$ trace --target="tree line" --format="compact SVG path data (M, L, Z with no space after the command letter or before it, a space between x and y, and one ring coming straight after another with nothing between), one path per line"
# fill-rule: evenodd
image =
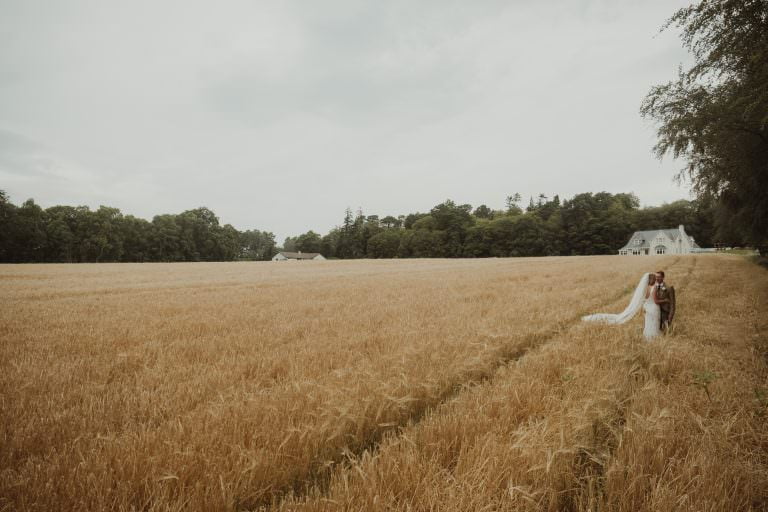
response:
M150 221L121 213L119 209L103 206L94 211L85 206L55 206L43 209L31 199L18 206L11 203L6 193L0 189L0 262L150 262L260 260L269 260L277 252L274 233L255 230L239 231L229 224L221 225L217 216L209 209L202 207L175 214L157 215Z
M397 216L364 215L360 210L355 214L348 208L341 224L323 236L313 231L285 239L284 248L291 251L318 252L333 258L491 257L613 254L626 243L634 231L676 227L682 223L687 231L701 246L711 246L716 238L730 245L739 245L741 241L736 233L715 226L718 207L698 201L682 200L656 207L640 208L638 198L632 194L581 193L563 201L556 195L550 198L542 194L523 209L519 193L509 196L504 210L494 210L485 205L476 207L447 200L426 212Z
M718 207L710 203L682 200L656 207L640 208L638 198L631 194L583 193L563 201L556 195L550 198L542 194L523 208L519 194L508 195L504 209L494 210L483 204L477 207L448 200L427 211L395 216L364 215L359 209L355 214L348 208L340 225L323 235L311 231L286 239L282 247L278 247L273 232L254 230L239 231L228 223L223 225L210 209L202 207L175 214L157 215L150 221L121 213L119 209L105 206L92 210L86 206L55 206L43 209L30 198L18 207L10 202L4 192L0 190L0 262L147 262L269 260L279 251L319 252L328 258L502 257L613 254L624 245L635 230L673 228L682 224L701 246L709 246L718 241L731 245L741 245L739 234L717 224Z

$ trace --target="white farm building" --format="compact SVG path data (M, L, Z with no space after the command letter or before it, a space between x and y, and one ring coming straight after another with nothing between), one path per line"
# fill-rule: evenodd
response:
M692 237L686 234L683 224L676 229L664 229L645 231L638 231L634 233L627 244L617 252L621 255L646 255L679 254L686 254L700 251L700 247L696 243Z
M291 261L314 260L316 261L321 260L327 260L319 253L304 253L300 252L281 252L275 255L272 259L272 261Z

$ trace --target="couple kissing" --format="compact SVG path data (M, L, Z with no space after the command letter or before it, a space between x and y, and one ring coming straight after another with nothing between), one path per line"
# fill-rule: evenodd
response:
M665 284L665 271L661 271L645 273L640 280L636 288L629 305L623 312L618 314L599 313L583 316L582 320L588 322L598 322L610 324L622 324L628 321L642 308L645 313L645 319L643 333L645 340L649 341L660 335L671 331L676 309L675 287Z

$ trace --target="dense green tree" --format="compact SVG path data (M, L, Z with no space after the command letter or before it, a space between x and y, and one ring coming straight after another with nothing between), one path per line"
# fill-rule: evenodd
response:
M535 211L539 217L543 220L547 220L554 214L559 211L561 206L559 196L555 195L552 200L548 201L545 200L539 203Z
M89 239L95 250L93 258L89 260L98 262L103 261L112 262L121 261L124 250L123 235L123 216L119 209L104 206L100 206L99 209L90 216L92 223L91 233L96 234Z
M385 229L381 225L378 216L372 215L367 217L360 227L360 232L359 236L360 242L360 250L361 252L360 257L364 257L368 252L368 244L370 239Z
M564 202L560 212L564 242L569 254L608 254L615 252L617 248L622 247L632 232L632 216L633 210L628 208L624 197L617 198L606 192L601 192L596 194L590 193L579 194Z
M12 261L16 251L15 244L17 239L15 232L16 228L15 217L16 206L11 203L6 192L0 189L0 262L7 262Z
M151 253L151 244L152 224L144 219L138 218L131 215L128 215L123 218L122 226L123 244L124 248L123 257L123 261L143 262L152 260Z
M343 223L339 230L336 245L336 255L341 258L351 258L358 257L355 220L353 216L350 208L346 208Z
M701 200L715 200L720 208L716 220L722 232L740 232L744 238L764 251L768 248L768 0L705 0L678 10L665 25L681 28L683 45L693 54L694 63L689 69L680 71L676 80L653 87L642 104L641 114L659 122L658 141L654 149L660 158L667 154L687 161L678 178L688 177Z
M479 206L474 210L473 214L476 218L481 219L491 219L493 216L493 210L484 204Z
M282 250L288 252L297 252L297 241L298 237L286 237L282 246Z
M544 235L544 223L537 215L525 215L514 218L511 226L510 241L510 249L509 256L533 256L546 255L546 241Z
M506 213L509 215L518 215L522 213L522 209L519 205L523 197L518 193L514 193L506 197L505 201L506 209Z
M541 193L527 211L493 212L490 218L484 218L491 210L486 207L473 209L470 205L458 205L450 199L432 208L429 213L414 213L401 217L404 225L398 231L397 257L478 257L537 256L579 254L615 254L617 249L624 245L634 230L641 229L674 228L681 224L703 245L709 245L713 230L712 225L716 209L699 201L681 201L658 207L640 208L638 198L632 194L581 193L563 203L557 194L550 199ZM345 225L335 228L321 240L324 253L332 254L345 229L353 233L366 226L375 228L374 216L353 218L348 209ZM396 237L382 235L380 230L388 230L392 219L384 218L378 224L378 231L365 239L367 257L391 257ZM337 257L352 257L335 253Z
M321 252L321 236L313 231L310 230L306 233L301 235L296 238L295 247L297 251L309 253L317 253Z
M70 263L75 261L77 239L71 228L66 213L65 207L57 207L57 210L47 209L46 212L48 219L46 227L46 242L45 261L54 262L60 261Z
M152 221L152 229L150 233L151 259L155 261L185 261L186 247L190 244L183 237L180 227L176 222L176 215L164 214L155 216Z
M385 229L374 235L368 240L367 249L367 256L370 258L393 258L398 256L403 231L394 229Z
M229 248L225 246L231 243L231 237L222 238L222 230L219 225L219 219L209 208L202 207L182 212L178 217L176 221L184 235L184 239L192 242L185 245L185 260L190 261L203 261L220 260L224 254L230 254Z
M391 216L386 216L381 219L381 226L385 228L400 228L402 225L402 220L398 218Z
M443 247L443 233L439 231L432 231L424 229L416 229L414 230L408 230L402 235L401 242L398 252L398 257L405 258L416 257L414 258L433 257L444 257L445 253Z
M414 223L423 217L430 215L425 213L420 213L416 212L418 213L413 213L406 215L403 221L403 225L405 229L409 229L413 228Z
M520 217L516 216L505 216L495 219L487 224L485 236L484 237L488 244L486 250L488 255L494 257L505 257L514 256L513 252L516 246L515 235L515 229L516 219Z
M46 224L44 211L32 199L28 199L19 207L15 209L11 233L12 237L11 246L15 252L15 257L10 261L24 261L37 262L44 261L44 256L46 244Z
M372 234L368 228L368 224L364 215L361 209L358 209L353 223L352 236L351 238L352 242L351 248L352 250L352 258L362 258L365 256L367 241L368 237Z
M435 229L442 233L442 255L449 257L458 257L462 255L465 235L468 227L474 224L474 219L471 214L472 208L469 204L456 205L451 199L446 201L432 208L430 212L430 217L434 219ZM420 219L416 224L421 223Z
M249 260L270 260L277 252L274 233L268 232L262 232L258 230L246 230L240 234L240 251L239 258Z
M425 230L432 231L437 229L437 223L435 219L431 215L427 214L420 217L412 223L411 229L416 230Z
M634 227L638 230L647 230L659 228L675 228L682 224L689 235L693 236L700 246L713 246L714 240L713 211L701 211L711 207L698 201L691 201L681 200L655 207L646 208L636 211Z
M340 237L340 228L334 228L329 231L330 232L321 238L321 249L320 251L323 256L327 258L334 258L338 257L338 249Z
M481 218L473 225L468 228L466 233L463 251L463 257L487 257L491 256L490 252L492 243L490 236L490 228L491 220ZM505 216L499 216L496 220L503 218Z
M18 207L12 204L5 193L0 190L0 262L63 262L226 261L238 258L257 259L270 259L275 253L274 234L255 231L241 233L231 225L221 226L215 214L205 207L189 210L177 215L169 214L155 216L151 222L131 216L125 216L116 208L102 206L93 212L86 206L54 206L43 210L31 199Z

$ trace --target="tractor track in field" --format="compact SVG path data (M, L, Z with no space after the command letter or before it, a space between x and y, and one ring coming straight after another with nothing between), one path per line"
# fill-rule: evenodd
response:
M384 429L373 432L370 441L351 449L344 449L334 460L318 461L315 468L291 484L259 499L237 504L237 510L267 510L276 506L287 497L300 498L318 490L323 494L327 494L332 473L340 467L347 465L349 460L360 456L366 452L376 452L385 437L399 436L406 427L418 424L432 411L455 398L467 389L493 381L501 368L520 361L526 354L547 344L580 323L581 318L586 312L579 312L560 322L552 328L528 335L521 343L516 343L501 350L492 367L483 372L456 384L437 396L434 401L416 408L390 429ZM620 435L623 430L627 411L631 404L631 394L621 404L617 421ZM623 290L610 296L594 307L602 307L618 301L628 294ZM696 265L695 258L679 282L684 284L688 282ZM673 269L681 263L681 256L676 256L666 268ZM608 448L612 457L620 437L616 437L616 443ZM613 443L607 437L605 443ZM496 337L491 334L485 337Z

